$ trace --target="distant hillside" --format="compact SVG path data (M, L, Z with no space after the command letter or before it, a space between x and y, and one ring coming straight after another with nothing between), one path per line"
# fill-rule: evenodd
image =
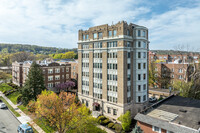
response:
M172 55L177 54L181 52L183 54L192 53L196 54L200 54L200 52L196 52L184 51L170 50L150 50L151 52L156 53L162 55L166 55L167 54Z
M62 48L50 47L46 47L34 45L29 45L25 44L27 45L21 44L6 44L0 43L0 52L4 52L13 53L24 51L29 52L33 52L35 54L47 54L60 53L64 53L70 51L75 51L73 52L77 53L77 48L70 49Z

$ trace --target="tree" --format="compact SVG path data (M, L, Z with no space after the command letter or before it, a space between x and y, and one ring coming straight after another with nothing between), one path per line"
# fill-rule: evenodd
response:
M118 119L118 120L122 122L122 126L123 130L128 131L129 131L131 123L131 115L130 111L125 112L127 113L121 115Z
M96 120L90 114L89 109L83 105L79 106L74 102L75 100L75 95L66 92L62 92L58 95L55 93L51 91L45 91L47 90L43 91L41 95L39 95L36 103L35 104L36 112L37 116L44 124L55 128L59 133L74 132L87 132L87 125L92 125L96 124Z
M12 55L12 62L16 61L19 62L23 62L28 60L32 60L31 61L35 59L35 57L32 53L26 52L19 52Z
M157 79L158 71L157 73L156 68L157 70L155 62L151 62L149 66L149 85L153 87L156 85L157 85Z
M2 81L7 82L7 80L12 78L12 76L11 75L4 72L0 71L0 80L4 80Z
M58 92L63 91L68 91L68 89L75 86L75 83L72 81L66 81L68 82L58 84L57 86L56 84L56 88L60 91Z
M42 70L38 64L37 65L35 61L34 61L31 66L30 70L28 74L28 77L26 81L24 86L21 91L22 97L22 101L24 105L27 105L30 100L35 100L36 102L37 98L37 97L40 93L41 95L42 90L46 89L45 88L44 84L44 80L42 72Z

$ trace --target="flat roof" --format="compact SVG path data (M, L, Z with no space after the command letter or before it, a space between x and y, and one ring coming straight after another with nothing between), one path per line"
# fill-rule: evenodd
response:
M200 100L193 99L191 98L187 98L179 96L175 96L173 95L153 105L145 110L141 112L136 115L135 119L142 122L147 122L147 125L148 124L152 124L150 123L148 123L148 119L152 119L151 120L153 126L153 122L155 124L162 125L159 123L163 121L169 123L169 125L167 126L173 130L172 126L170 126L170 124L177 125L184 127L186 127L191 128L196 130L200 130Z

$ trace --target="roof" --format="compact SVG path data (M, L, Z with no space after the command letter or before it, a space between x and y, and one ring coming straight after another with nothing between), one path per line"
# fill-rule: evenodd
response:
M179 132L186 133L190 132L199 133L200 131L200 100L196 100L194 99L177 96L173 95L155 104L143 111L137 114L135 117L136 120L152 125L156 126L175 132Z
M19 126L23 129L27 129L32 128L27 124L22 124Z

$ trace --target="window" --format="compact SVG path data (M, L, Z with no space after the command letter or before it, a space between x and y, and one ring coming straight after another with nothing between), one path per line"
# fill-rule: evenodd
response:
M53 87L53 83L48 83L48 87L50 88Z
M138 63L138 69L141 69L141 63Z
M60 69L57 69L56 68L55 73L60 73Z
M69 68L66 68L66 72L69 72Z
M48 74L49 74L53 73L53 69L48 69Z
M98 34L99 38L103 38L102 33L103 32L99 32Z
M114 36L117 36L117 30L114 30Z
M109 37L113 36L112 35L112 31L109 31Z
M146 58L146 52L143 52L143 58Z
M66 79L69 79L69 74L66 74Z
M138 52L138 58L141 58L141 52Z
M146 84L143 85L143 90L146 90Z
M154 126L152 126L152 130L156 132L161 133L161 128Z
M138 96L138 102L141 102L141 96Z
M173 133L175 132L169 131L165 132L168 133Z
M110 106L109 108L108 106L107 111L110 115L111 111Z
M127 75L127 80L130 81L131 79L131 75L129 75L131 74Z
M182 75L179 75L179 79L183 79Z
M130 30L128 28L127 33L127 35L130 36Z
M143 37L146 37L146 31L143 30Z
M73 73L74 77L76 74L74 71Z
M170 77L174 78L174 74Z
M86 39L88 40L89 39L89 35L86 35Z
M117 115L117 110L115 109L113 109L113 115Z
M89 103L88 105L88 101L86 101L86 107L88 107Z
M60 80L60 75L56 75L55 78L55 80Z
M141 74L138 74L138 80L141 80Z
M53 80L53 76L48 76L48 81L52 81Z
M83 35L83 40L85 40L85 35Z
M130 52L127 53L127 58L130 58Z
M171 71L174 72L174 68L172 68Z
M138 37L142 36L141 35L141 32L142 31L138 30Z
M138 85L138 91L141 91L141 85Z
M93 33L93 39L96 39L97 37L97 33Z
M146 63L143 63L143 69L146 69Z
M102 42L97 42L93 44L94 46L94 48L102 48Z
M141 46L141 42L139 40L138 45L139 49Z
M130 69L130 64L127 65L128 69Z
M108 48L111 47L117 47L117 41L113 42L107 42L107 46Z
M143 48L146 48L146 42L143 42Z
M73 66L74 71L76 68L76 66Z
M183 73L183 69L179 69L179 73Z
M146 74L143 74L143 80L147 79L146 78Z
M82 102L84 105L84 100L82 98Z
M146 101L146 95L143 96L143 101Z
M130 42L127 42L127 47L130 47Z

